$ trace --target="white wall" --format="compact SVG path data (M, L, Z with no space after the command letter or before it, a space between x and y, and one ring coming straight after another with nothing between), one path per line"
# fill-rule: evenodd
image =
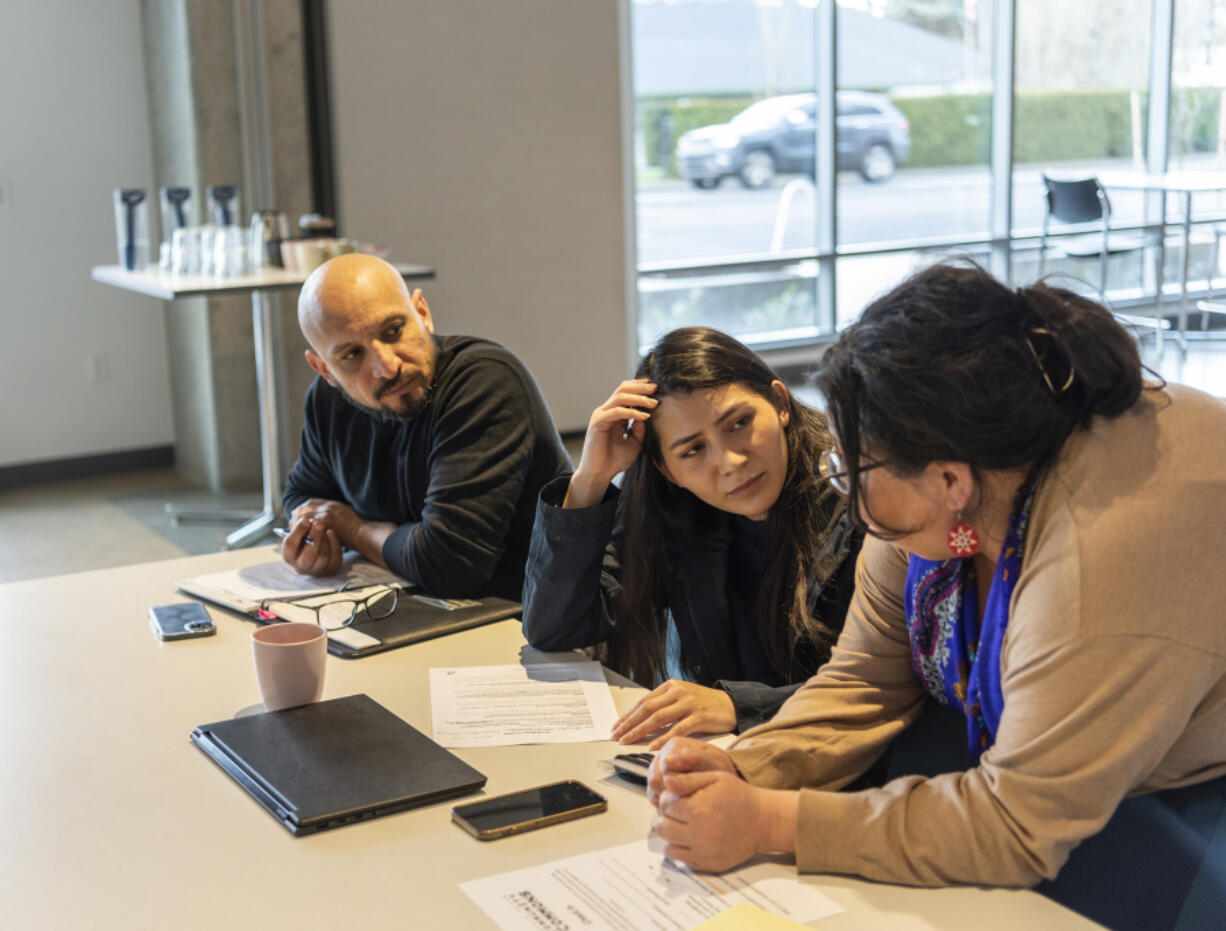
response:
M393 259L436 266L439 278L424 288L440 331L485 335L511 347L535 373L560 429L580 429L629 368L620 88L619 3L614 0L419 0L350 0L328 4L340 215L347 235L391 246Z
M173 434L161 303L90 281L89 266L117 262L111 193L115 186L150 186L152 177L139 0L40 0L6 4L0 44L0 178L6 203L0 213L0 466L172 444ZM151 208L151 227L156 236L156 210Z

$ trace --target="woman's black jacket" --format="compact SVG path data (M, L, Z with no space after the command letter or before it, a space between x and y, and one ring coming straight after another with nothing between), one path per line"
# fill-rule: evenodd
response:
M602 503L589 508L561 508L571 475L562 475L543 486L538 502L523 589L523 626L526 639L535 649L566 650L596 645L616 636L613 606L620 593L622 527L617 486L611 486ZM721 688L731 696L736 712L738 733L771 718L783 703L829 656L806 642L797 645L786 685L729 680L739 670L728 600L728 552L733 534L725 520L720 530L697 537L667 541L670 563L665 598L679 637L681 660L688 677L702 685ZM811 569L810 611L837 634L841 630L854 587L854 566L863 536L851 526L841 500L836 500L820 552Z

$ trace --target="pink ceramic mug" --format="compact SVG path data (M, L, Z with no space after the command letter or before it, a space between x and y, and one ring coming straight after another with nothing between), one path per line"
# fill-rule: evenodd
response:
M272 624L255 630L252 634L253 655L259 688L266 710L273 711L318 701L322 695L325 669L327 639L325 630L317 624L290 622Z

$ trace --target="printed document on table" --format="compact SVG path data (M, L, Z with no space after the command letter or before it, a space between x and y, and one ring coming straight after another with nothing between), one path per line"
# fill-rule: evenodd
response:
M663 856L663 843L656 837L461 884L461 889L504 931L640 931L644 929L687 931L732 907L747 904L802 925L845 910L815 888L797 877L794 866L773 862L757 862L717 875L695 873Z
M599 663L591 661L430 669L433 740L449 748L608 740L617 715L612 696Z
M349 592L375 585L388 585L404 587L407 583L393 573L355 554L349 554L335 574L328 576L310 576L299 574L284 562L276 560L232 570L209 574L178 582L177 587L188 593L250 613L264 600L292 600L321 594L334 593L344 584Z

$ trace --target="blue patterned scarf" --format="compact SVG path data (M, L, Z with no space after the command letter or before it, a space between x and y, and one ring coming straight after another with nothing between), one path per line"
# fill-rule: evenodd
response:
M1004 706L1000 678L1000 651L1009 617L1009 604L1020 573L1026 533L1034 494L1032 481L1026 481L1018 492L1002 551L997 562L980 628L978 617L978 591L972 558L932 561L910 556L905 593L905 608L913 666L926 691L939 702L962 711L967 719L969 753L974 760L993 743Z

